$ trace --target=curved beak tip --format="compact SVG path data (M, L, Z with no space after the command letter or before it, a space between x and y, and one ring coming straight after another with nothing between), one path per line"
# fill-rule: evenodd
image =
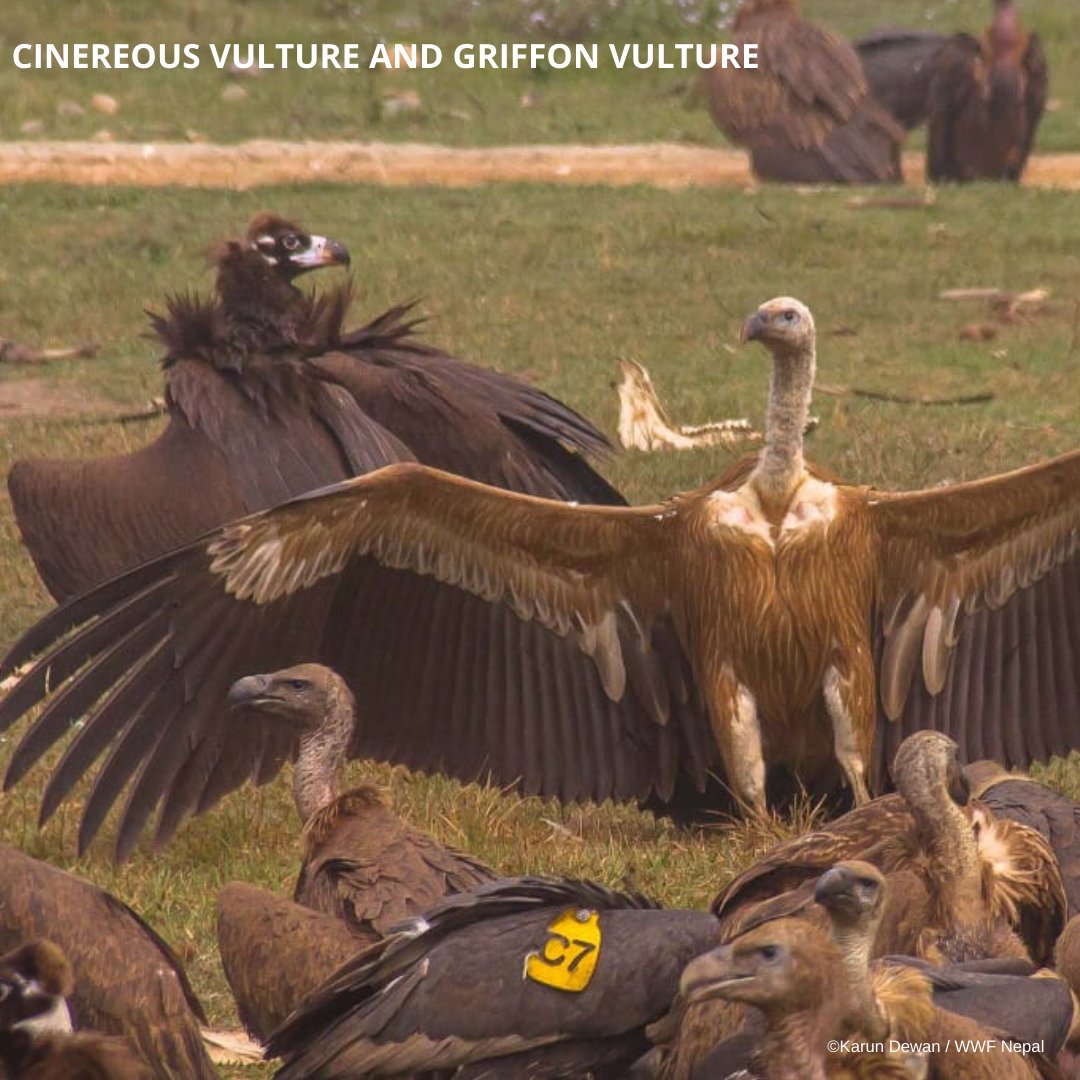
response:
M759 314L756 312L744 321L741 327L739 337L740 346L758 339L763 328L763 323Z
M233 707L247 703L256 697L265 689L266 681L264 677L259 675L252 675L243 677L235 681L230 687L227 694L227 701Z

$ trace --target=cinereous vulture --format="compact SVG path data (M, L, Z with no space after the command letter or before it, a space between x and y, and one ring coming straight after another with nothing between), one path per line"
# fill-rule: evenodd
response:
M735 17L733 39L739 46L754 44L758 47L756 68L726 68L718 64L705 74L705 87L713 120L729 140L750 150L753 171L759 179L807 183L891 183L900 181L900 147L905 130L872 97L858 55L846 41L831 32L801 18L796 0L744 0Z
M163 839L188 810L204 809L251 777L264 781L281 763L268 732L231 721L221 710L231 683L248 672L316 660L342 673L366 711L351 752L472 779L523 780L524 790L567 798L672 798L678 782L700 791L717 768L744 805L765 809L767 773L789 771L814 791L833 786L840 771L861 803L906 734L927 727L955 736L963 756L1023 765L1080 744L1080 452L983 480L896 494L828 479L803 460L803 437L816 368L815 323L806 305L784 296L765 303L744 323L742 338L765 344L773 359L763 452L718 479L657 505L628 508L575 505L511 493L415 464L395 465L238 521L58 608L24 633L0 668L0 677L35 661L0 705L0 731L41 702L46 703L13 753L6 782L9 787L59 738L71 738L45 789L41 813L47 817L106 748L79 836L84 847L117 797L130 788L119 820L118 849L124 855L159 804ZM525 649L511 619L494 629L480 600L513 612L535 633ZM457 591L479 598L466 614L442 606ZM193 777L184 765L195 754L207 766Z
M460 361L416 339L409 304L394 307L356 330L345 330L352 282L320 295L306 295L293 282L299 274L350 261L346 247L271 213L255 215L244 237L220 244L215 253L216 291L209 301L181 294L170 298L166 316L152 316L153 331L162 346L168 423L160 437L135 453L79 460L17 460L7 480L21 534L50 592L60 601L232 519L392 462L415 460L487 483L531 494L601 503L622 503L620 495L589 466L585 455L608 451L607 439L569 407L514 377Z

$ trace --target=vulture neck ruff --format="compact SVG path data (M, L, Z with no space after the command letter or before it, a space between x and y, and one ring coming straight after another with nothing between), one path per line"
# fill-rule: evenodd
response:
M772 361L764 449L751 477L751 482L766 503L784 505L807 475L803 453L804 434L809 415L816 368L816 350L813 336L799 348L769 342Z
M336 772L347 755L355 723L355 701L351 692L340 677L335 677L328 685L325 713L317 727L302 739L293 774L293 792L295 804L302 822L307 823L320 811L331 804L337 797Z

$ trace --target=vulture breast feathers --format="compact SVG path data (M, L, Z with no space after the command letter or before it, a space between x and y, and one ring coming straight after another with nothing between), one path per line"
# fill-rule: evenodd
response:
M473 779L487 775L561 798L671 796L680 777L702 790L708 770L720 765L743 802L764 808L766 770L782 763L808 782L840 763L858 793L867 765L915 728L932 727L954 736L965 758L991 756L1020 765L1077 746L1080 687L1080 452L984 480L906 494L825 481L802 462L802 442L815 371L814 328L809 309L789 297L759 307L743 331L773 352L773 384L765 451L749 468L655 506L580 506L502 490L413 463L390 466L233 523L64 605L27 631L6 658L2 673L38 658L0 706L0 729L48 698L14 753L6 782L12 784L83 716L46 788L42 810L47 817L107 747L83 818L83 845L129 783L118 842L126 852L159 803L171 828L250 778L265 782L291 750L266 728L233 724L220 713L230 684L246 672L317 660L341 672L364 707L352 752ZM470 606L447 605L461 591L472 595ZM492 605L518 617L493 622Z
M800 17L795 0L745 0L734 19L735 43L758 45L758 68L735 69L716 66L706 73L706 92L715 123L732 142L749 148L755 173L762 179L806 183L892 183L900 180L899 147L905 131L872 97L858 55L842 38Z
M300 273L349 262L346 247L273 215L260 213L252 221L244 238L219 245L214 255L218 275L212 299L174 295L164 316L152 316L153 333L162 344L168 423L162 435L138 452L99 459L17 461L7 480L22 536L49 590L62 600L239 516L394 462L415 460L499 486L557 498L620 504L622 498L587 464L586 455L607 452L606 438L570 408L518 379L460 361L417 339L409 304L395 306L357 330L343 328L351 295L351 282L320 295L304 294L293 282Z

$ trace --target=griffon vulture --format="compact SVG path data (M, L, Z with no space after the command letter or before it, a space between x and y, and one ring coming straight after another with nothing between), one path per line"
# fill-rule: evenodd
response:
M407 917L420 915L445 896L466 891L498 875L468 855L447 848L432 837L404 824L393 812L381 791L367 784L338 795L335 776L354 739L358 719L354 696L345 681L333 670L317 664L303 664L265 675L249 675L237 681L229 691L229 702L297 752L292 791L303 827L304 856L293 899L315 910L337 916L362 937L383 933Z
M717 922L707 912L662 910L640 896L618 893L589 882L507 879L449 899L416 922L354 958L302 1004L268 1045L268 1054L285 1058L280 1080L316 1074L323 1078L404 1075L459 1069L454 1076L526 1076L620 1078L648 1046L643 1028L669 1008L684 964L716 943Z
M955 35L936 57L928 94L928 131L927 176L931 182L987 180L1018 181L1027 162L1046 103L1048 88L1048 66L1040 39L1022 28L1012 0L994 0L994 18L980 39L964 34Z
M241 520L108 583L42 618L8 652L0 677L37 658L0 706L0 731L45 700L11 758L8 787L83 717L45 789L41 815L46 818L108 747L83 818L79 844L86 846L112 804L130 784L116 841L123 856L160 804L159 837L250 778L264 782L284 756L267 730L233 722L220 711L231 683L244 673L315 660L339 670L365 707L351 752L472 779L488 776L562 798L643 798L704 789L710 770L719 769L744 805L765 809L767 773L791 772L813 790L832 787L841 769L860 803L905 734L930 727L955 736L963 756L1023 765L1080 744L1080 452L972 483L898 494L828 479L803 460L803 437L816 367L814 319L799 300L779 298L762 305L743 327L743 340L762 342L773 356L765 445L761 454L710 483L657 505L628 508L573 505L507 492L415 464L392 466ZM482 600L517 614L494 626ZM466 611L451 600L461 591L478 598Z
M900 181L900 147L905 131L872 97L857 54L842 38L800 17L796 0L744 0L735 17L733 40L739 45L756 44L758 68L726 68L718 64L705 74L705 86L713 120L729 140L750 150L753 170L760 179L808 183L888 183Z
M351 284L318 296L305 295L293 282L299 274L349 261L344 245L265 212L253 218L244 237L218 246L216 294L208 301L181 295L169 299L167 316L152 316L153 331L162 345L168 424L158 439L134 453L96 459L16 461L7 481L21 534L48 589L60 601L232 519L392 462L415 460L491 484L536 495L617 504L623 500L588 464L584 455L608 451L606 438L570 408L514 377L465 363L415 339L409 305L396 306L357 330L344 329Z

